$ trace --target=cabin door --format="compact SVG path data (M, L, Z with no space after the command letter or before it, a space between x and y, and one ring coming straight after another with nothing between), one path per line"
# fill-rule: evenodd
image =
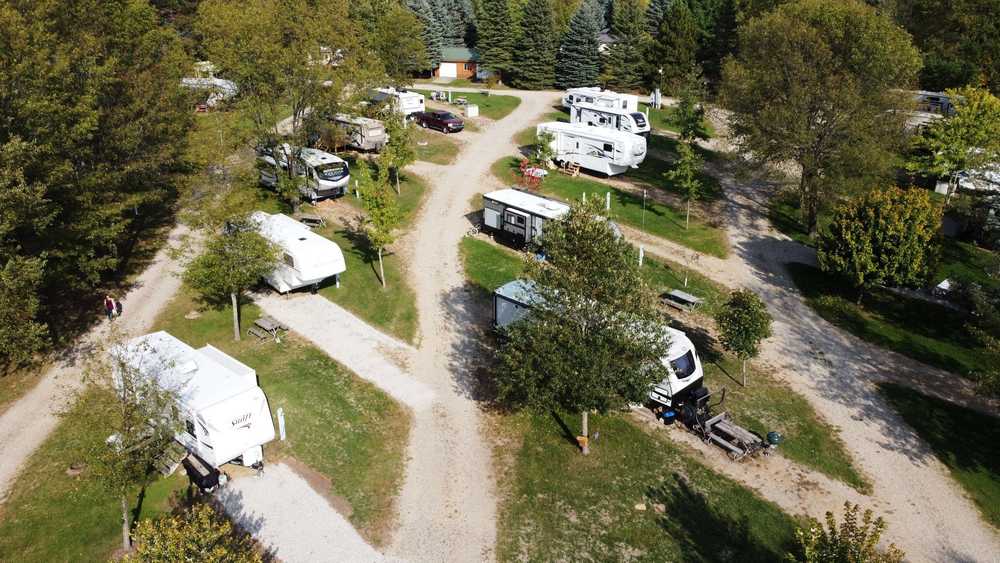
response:
M516 243L523 244L528 242L528 232L529 218L527 214L517 210L511 209L507 209L504 213L504 223L503 230L511 235Z

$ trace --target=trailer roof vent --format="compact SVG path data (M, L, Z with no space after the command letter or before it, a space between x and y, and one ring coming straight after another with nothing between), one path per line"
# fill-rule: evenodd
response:
M193 360L188 360L178 364L177 369L183 374L188 374L198 370L198 364Z
M306 239L306 237L299 237L298 240L301 241L305 241Z
M557 210L561 209L562 206L558 203L557 202L549 201L544 204L543 207L550 210Z

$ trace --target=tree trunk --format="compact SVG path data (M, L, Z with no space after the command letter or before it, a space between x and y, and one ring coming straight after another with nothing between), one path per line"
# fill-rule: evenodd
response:
M395 188L397 195L401 194L400 188L399 175L399 170L397 166L394 170Z
M130 520L127 497L122 495L121 499L122 519L122 546L123 550L127 551L131 549L130 530Z
M386 286L386 281L384 273L383 260L382 253L383 255L383 249L379 247L378 252L379 265L380 273L380 280L383 288L387 287Z
M800 211L807 231L810 238L814 238L818 230L818 206L813 190L814 186L812 184L814 174L810 171L803 170L800 182L799 190L800 194Z
M588 420L589 410L582 410L582 427L581 434L585 439L582 444L582 455L589 455L589 437Z
M689 227L690 212L691 204L690 199L687 201L686 210L685 230L687 230Z
M237 293L233 292L231 294L231 298L233 314L234 341L240 341L240 337L239 314Z
M742 358L741 369L742 370L743 386L746 387L747 385L747 360L746 358Z

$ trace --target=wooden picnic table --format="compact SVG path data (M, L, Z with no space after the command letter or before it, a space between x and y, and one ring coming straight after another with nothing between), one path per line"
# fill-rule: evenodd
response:
M316 214L300 213L295 216L298 221L311 228L326 226L325 219L321 216Z
M661 300L666 304L677 309L685 311L689 311L699 306L703 303L703 299L686 292L678 289L674 289L661 295Z
M290 330L287 326L280 323L272 317L266 315L259 318L254 321L254 326L262 330L267 334L273 337L275 341L280 342L280 336L279 331L286 331ZM251 330L251 334L258 335L255 331Z

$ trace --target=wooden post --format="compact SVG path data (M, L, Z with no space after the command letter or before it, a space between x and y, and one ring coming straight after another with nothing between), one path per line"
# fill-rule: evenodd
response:
M238 301L236 292L231 292L231 299L233 311L233 317L234 341L240 341L240 332L238 310Z

